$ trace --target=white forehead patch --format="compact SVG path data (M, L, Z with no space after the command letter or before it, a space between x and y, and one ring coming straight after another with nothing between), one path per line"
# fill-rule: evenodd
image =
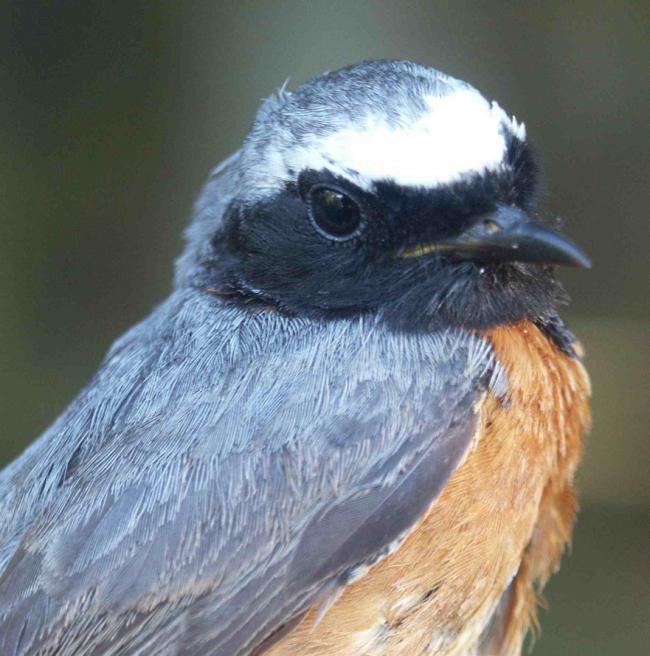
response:
M444 96L427 96L425 100L428 110L410 122L403 119L400 125L392 125L381 115L369 114L364 121L323 136L316 136L285 152L275 159L274 173L285 180L290 170L296 173L307 168L318 170L325 168L336 174L345 176L364 188L371 189L375 181L390 180L401 185L435 187L456 181L469 174L497 169L502 165L507 146L503 131L507 130L521 139L525 139L525 127L509 117L496 102L490 103L473 89L463 89Z

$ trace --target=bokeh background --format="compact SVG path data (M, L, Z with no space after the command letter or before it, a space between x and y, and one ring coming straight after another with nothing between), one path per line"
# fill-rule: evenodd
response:
M0 8L0 465L12 459L54 419L94 370L111 342L166 295L192 201L211 167L238 147L261 100L290 77L289 88L323 71L368 58L387 57L414 59L469 81L525 122L544 164L546 211L565 217L567 230L595 260L594 270L561 272L574 301L564 314L584 343L594 386L594 425L580 478L583 504L572 555L548 588L550 610L542 612L542 639L535 645L535 655L626 655L646 653L650 642L650 479L649 418L650 290L650 8L647 3L582 1L533 3L336 1L320 2L37 2L22 0Z

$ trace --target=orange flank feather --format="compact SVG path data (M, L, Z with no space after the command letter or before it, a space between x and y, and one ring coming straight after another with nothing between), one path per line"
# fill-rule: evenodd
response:
M348 586L317 623L319 608L313 608L304 619L266 652L270 656L458 656L467 655L514 656L519 654L527 630L536 626L537 596L557 566L570 537L577 506L573 484L574 473L581 457L582 436L589 426L589 379L580 362L559 351L533 323L525 322L485 331L508 376L508 391L502 400L488 394L482 402L479 427L469 453L427 513L399 549L371 568L367 574Z

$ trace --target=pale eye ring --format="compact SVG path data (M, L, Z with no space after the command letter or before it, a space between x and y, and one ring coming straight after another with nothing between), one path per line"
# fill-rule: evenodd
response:
M309 215L311 222L319 233L329 240L341 242L349 240L359 235L364 225L362 212L357 202L345 192L335 187L323 184L316 184L310 189L308 197Z

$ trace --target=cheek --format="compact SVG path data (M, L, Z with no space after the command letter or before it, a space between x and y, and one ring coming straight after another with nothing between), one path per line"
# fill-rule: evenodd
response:
M261 274L268 268L290 268L296 259L294 255L305 250L305 245L313 240L312 229L308 222L306 209L303 203L297 200L279 198L272 202L259 205L245 212L240 225L240 240L244 264L250 269L250 273Z
M308 221L295 216L285 217L281 224L257 224L246 236L246 254L243 260L245 275L251 286L265 290L279 297L290 295L303 298L306 303L308 296L322 293L337 287L344 279L349 279L353 269L349 249L327 242L316 232Z
M240 224L241 260L244 278L250 287L264 292L291 308L342 308L359 305L366 307L377 301L386 288L385 268L377 258L372 245L360 240L342 243L331 242L318 233L311 223L304 204L298 199L285 199L256 207L249 211Z

